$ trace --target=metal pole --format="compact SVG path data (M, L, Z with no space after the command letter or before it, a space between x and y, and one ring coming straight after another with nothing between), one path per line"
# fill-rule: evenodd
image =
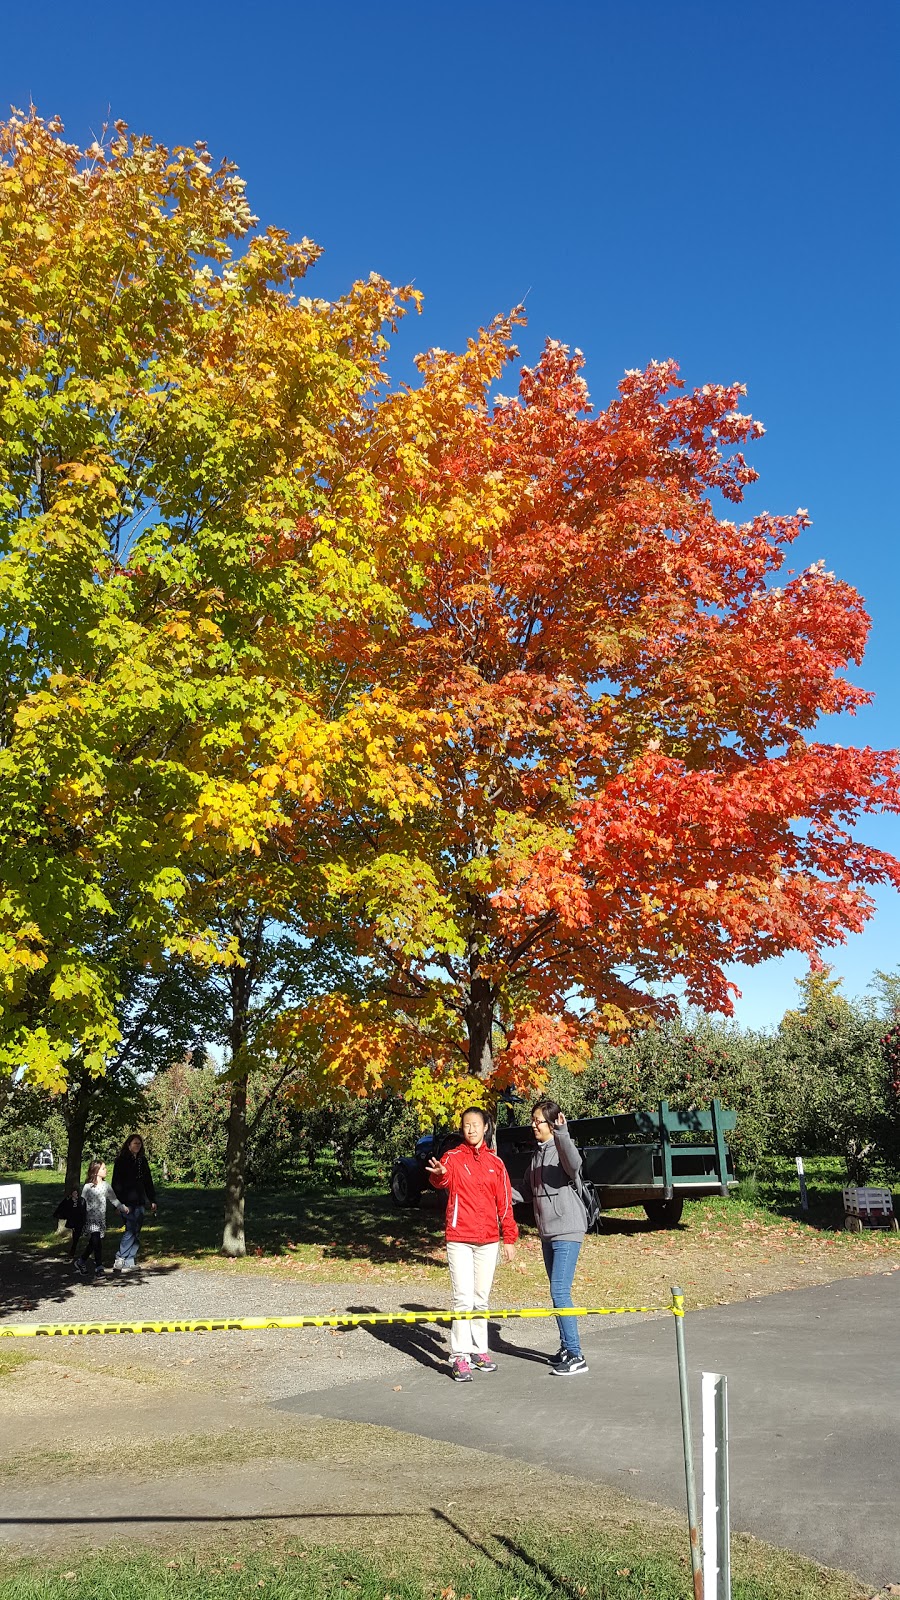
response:
M684 1334L684 1299L682 1290L677 1286L672 1286L672 1309L675 1323L676 1343L681 1410L687 1505L694 1600L704 1600L704 1591L693 1453L693 1449Z

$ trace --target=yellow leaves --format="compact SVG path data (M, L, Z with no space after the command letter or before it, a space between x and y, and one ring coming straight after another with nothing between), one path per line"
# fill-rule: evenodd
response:
M10 996L15 995L28 975L40 971L48 965L48 959L40 929L34 921L17 920L15 916L17 910L11 898L7 896L0 903L0 918L5 926L0 927L0 987Z
M13 720L17 728L24 732L37 728L40 724L58 717L62 714L64 708L62 702L54 695L45 691L32 695L20 703L15 712Z
M61 463L57 469L59 476L73 483L94 484L98 483L103 477L102 467L93 464L81 462Z

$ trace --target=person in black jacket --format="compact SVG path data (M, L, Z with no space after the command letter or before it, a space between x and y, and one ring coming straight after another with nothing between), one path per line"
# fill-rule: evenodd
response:
M135 1270L143 1220L147 1206L155 1214L157 1209L153 1179L146 1156L142 1136L133 1133L126 1141L114 1163L112 1189L117 1198L128 1210L122 1242L113 1264L114 1272Z
M54 1218L64 1222L67 1229L71 1230L72 1236L69 1254L71 1259L75 1258L80 1237L85 1225L86 1213L86 1204L77 1185L70 1193L66 1193L53 1212Z

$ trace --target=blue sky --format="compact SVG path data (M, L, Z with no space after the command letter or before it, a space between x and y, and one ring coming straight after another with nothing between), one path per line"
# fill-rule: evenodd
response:
M893 0L759 0L752 8L655 0L620 3L339 3L257 8L227 0L200 9L171 2L101 11L47 0L4 11L0 102L61 114L71 139L89 143L110 113L170 144L202 140L239 164L260 219L315 238L327 251L310 281L311 292L330 296L373 269L425 292L425 313L401 331L392 367L405 378L414 348L454 345L527 295L529 324L519 343L529 360L547 335L583 348L595 403L607 401L623 369L672 355L688 382L742 380L768 433L751 457L763 476L747 500L749 510L809 508L815 523L792 553L791 566L819 558L862 591L874 620L869 654L858 676L878 697L871 708L824 731L838 742L900 746L900 547L897 512L898 228L897 182L900 9ZM864 988L873 969L900 964L900 902L884 890L869 929L830 956L852 993ZM777 1022L804 964L789 960L734 974L745 993L737 1015L756 1026ZM900 855L900 821L871 818L861 835Z

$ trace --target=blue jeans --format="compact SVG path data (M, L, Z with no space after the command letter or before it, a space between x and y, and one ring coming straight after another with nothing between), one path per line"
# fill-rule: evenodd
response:
M550 1283L550 1292L553 1306L572 1306L572 1285L582 1240L546 1239L542 1241L543 1259ZM562 1346L577 1358L582 1356L577 1319L570 1317L557 1317L557 1321Z
M136 1262L139 1245L141 1229L145 1213L145 1207L138 1206L130 1209L128 1215L125 1219L125 1232L118 1251L119 1256L123 1262L132 1264Z

